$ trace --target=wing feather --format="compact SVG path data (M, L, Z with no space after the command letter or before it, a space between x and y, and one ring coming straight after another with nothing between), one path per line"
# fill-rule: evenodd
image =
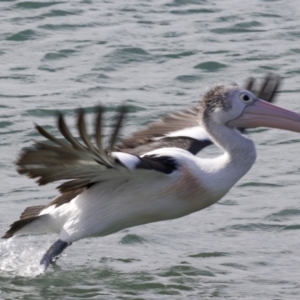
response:
M78 113L77 122L78 131L83 144L72 135L64 120L63 116L58 115L58 128L62 136L65 137L66 141L62 141L56 138L40 126L36 126L41 135L47 138L47 142L36 141L34 147L30 149L26 149L20 156L17 162L17 171L31 178L37 178L38 185L44 185L52 182L64 180L64 182L57 187L60 191L69 196L63 197L64 201L71 199L69 195L77 194L95 183L120 178L126 178L139 175L134 174L131 171L139 172L139 170L153 170L162 173L168 174L176 168L177 164L170 159L172 158L165 159L155 156L144 158L125 153L115 152L111 152L121 129L127 109L125 107L121 107L115 122L107 148L105 151L100 140L102 129L96 127L102 123L103 108L98 108L98 112L96 118L95 136L97 148L92 142L87 133L84 117L84 111L80 109Z
M79 110L77 126L80 136L82 140L85 144L86 145L88 150L97 155L97 150L92 143L87 133L84 117L84 110L82 109Z
M78 118L78 131L84 145L74 138L66 124L62 115L58 115L58 129L62 135L67 141L62 141L56 138L44 129L37 125L36 127L40 134L46 138L48 142L44 142L36 141L33 149L26 149L20 156L17 162L17 171L21 174L25 174L31 178L38 178L37 183L41 185L60 180L72 180L72 184L67 184L59 187L61 192L66 192L72 189L78 189L97 181L93 180L100 173L110 169L116 170L122 168L122 165L115 162L115 158L107 151L103 149L98 137L97 143L98 150L92 143L87 133L84 120L84 112L79 109ZM124 107L121 107L119 115L107 149L113 149L116 138L119 134L124 117L127 111ZM98 109L98 113L96 119L96 126L101 123L103 109ZM96 137L102 131L96 127L95 132Z
M58 120L58 127L61 133L73 147L74 149L79 150L84 150L84 147L73 137L66 124L62 115L60 114L59 113Z

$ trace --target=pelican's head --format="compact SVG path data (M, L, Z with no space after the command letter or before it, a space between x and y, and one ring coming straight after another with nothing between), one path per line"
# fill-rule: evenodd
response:
M215 86L215 87L206 93L202 101L203 121L207 124L209 120L221 125L226 125L231 128L240 127L249 128L264 127L268 127L300 132L300 114L281 108L258 98L251 92L245 89L234 86L220 86Z

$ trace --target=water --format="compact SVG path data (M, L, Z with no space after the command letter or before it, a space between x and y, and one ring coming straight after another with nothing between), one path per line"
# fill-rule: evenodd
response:
M30 180L17 174L14 165L18 153L38 136L33 127L34 121L55 133L54 118L58 109L69 116L68 121L73 126L74 108L81 106L92 112L92 107L101 102L109 107L109 119L119 104L126 100L132 111L124 134L129 134L165 113L195 104L208 87L221 82L243 82L249 75L261 77L268 72L274 72L286 78L278 102L289 109L300 111L299 95L300 91L300 10L297 0L284 1L192 0L138 1L85 1L0 1L1 39L0 99L1 169L0 225L2 234L27 206L46 203L56 195L55 186L38 187ZM249 133L257 144L258 158L254 167L219 203L205 210L177 220L132 228L104 238L81 240L68 249L58 263L45 274L39 275L38 260L55 239L55 235L22 237L0 242L0 299L258 299L298 299L300 291L299 231L300 227L299 186L300 165L298 161L300 139L298 134L276 130L254 130ZM220 153L216 148L210 148L200 155L211 156Z

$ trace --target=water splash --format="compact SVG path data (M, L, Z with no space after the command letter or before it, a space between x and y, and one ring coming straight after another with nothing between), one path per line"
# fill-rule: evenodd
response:
M14 238L6 240L0 242L0 272L1 276L6 277L13 277L17 276L26 277L35 277L42 274L44 271L44 267L39 264L39 262L46 249L50 246L51 242L49 241L40 242L34 241L32 237L28 237L30 238L24 243L24 238Z

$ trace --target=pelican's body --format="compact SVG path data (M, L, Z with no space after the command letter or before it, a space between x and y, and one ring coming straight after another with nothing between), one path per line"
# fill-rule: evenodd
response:
M59 188L63 194L46 206L30 207L24 211L20 221L14 223L4 237L8 238L17 233L34 233L55 232L59 233L59 239L46 253L41 262L46 268L70 243L89 236L105 236L126 228L148 223L178 218L203 209L219 201L241 177L245 175L255 162L256 154L254 143L234 128L239 127L254 127L258 124L300 132L300 115L277 107L260 100L249 91L236 87L217 86L205 95L202 104L199 126L207 133L209 139L225 152L218 157L209 159L200 158L185 150L174 147L157 149L138 156L121 152L112 152L108 155L103 151L100 139L101 133L96 133L97 150L91 143L86 134L82 111L79 117L78 128L85 147L73 138L61 117L59 121L59 129L69 143L64 143L56 139L41 128L37 128L40 133L55 143L55 147L38 141L36 150L27 150L18 161L19 172L34 178L39 177L40 184L67 179ZM101 119L101 112L99 112L97 122Z
M239 147L232 147L233 153L226 152L222 155L213 159L204 159L197 157L186 151L178 148L163 148L145 154L144 156L155 155L162 156L167 155L172 157L180 167L174 172L167 176L156 172L141 173L141 177L126 173L121 176L108 181L95 184L69 202L57 207L53 205L46 208L40 212L41 219L36 221L41 223L32 222L18 233L60 233L60 239L68 243L74 242L88 236L105 236L127 228L148 223L179 218L205 208L219 201L243 175L245 175L255 162L256 154L253 142L235 130L231 128L228 133L235 134ZM112 154L118 157L118 151Z

